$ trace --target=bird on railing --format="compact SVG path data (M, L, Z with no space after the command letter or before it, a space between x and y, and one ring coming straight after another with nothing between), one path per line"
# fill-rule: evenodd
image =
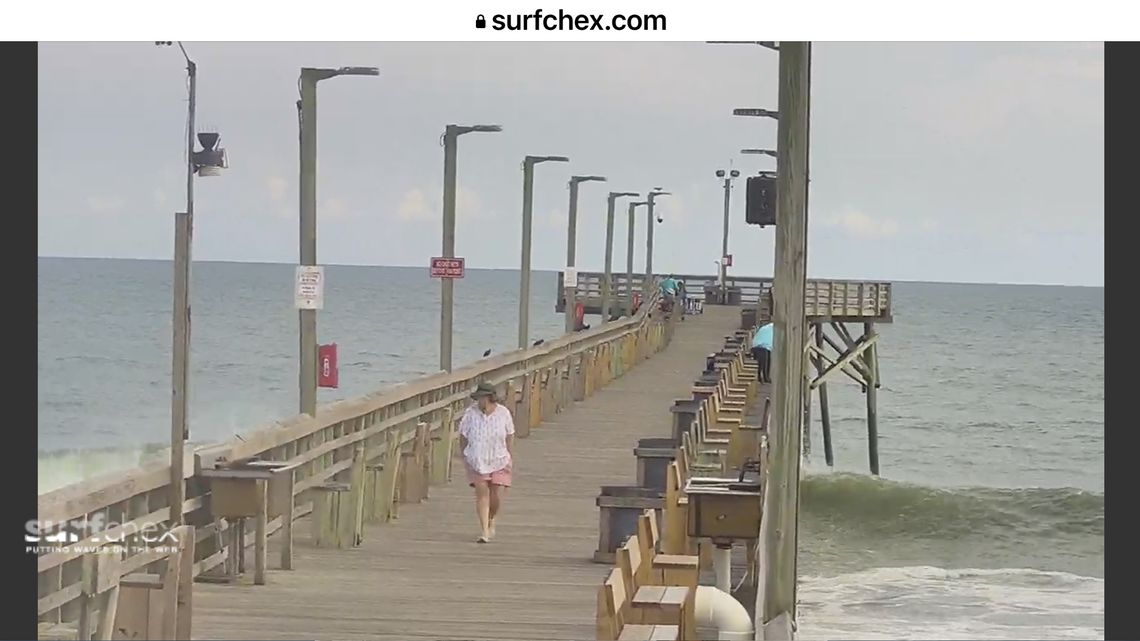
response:
M490 356L492 352L492 350L491 349L487 349L483 354L483 356L484 358Z
M540 339L536 341L535 341L532 346L536 347L539 346L544 343L544 339Z

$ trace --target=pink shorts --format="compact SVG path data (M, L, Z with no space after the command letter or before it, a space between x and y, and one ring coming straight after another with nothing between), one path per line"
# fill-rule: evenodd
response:
M497 471L487 474L481 474L476 471L469 465L465 463L466 476L470 485L474 487L476 482L487 482L491 484L506 487L511 487L511 467L509 466Z

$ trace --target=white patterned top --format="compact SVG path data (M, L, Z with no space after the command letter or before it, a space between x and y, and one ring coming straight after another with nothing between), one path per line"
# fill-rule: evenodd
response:
M469 406L460 421L459 434L467 440L467 446L463 453L466 463L479 474L490 474L507 468L511 463L511 456L506 445L507 436L515 434L513 418L509 410L500 404L496 404L495 409L489 414L485 413L476 405Z

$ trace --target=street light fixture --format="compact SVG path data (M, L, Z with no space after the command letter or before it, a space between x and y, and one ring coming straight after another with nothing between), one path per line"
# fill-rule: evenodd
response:
M779 51L779 46L777 42L747 41L706 41L705 44L733 44L756 45L775 51Z
M446 126L445 131L441 138L444 154L442 249L442 257L455 258L456 224L457 164L457 140L459 136L469 133L497 133L503 131L500 125L481 125L467 126L451 124ZM453 359L454 278L441 278L440 367L444 371L452 371Z
M633 298L634 294L633 287L634 251L635 215L635 211L637 207L650 205L649 199L643 201L629 202L628 207L627 240L626 271L625 289L626 305L626 311L627 315L632 316L634 309Z
M648 214L648 226L646 244L647 252L645 266L645 275L642 288L643 292L643 298L646 300L652 291L653 279L653 261L655 206L655 198L661 196L669 196L672 192L665 191L660 187L656 187L647 194ZM663 218L656 215L656 223L663 223Z
M523 168L524 173L523 186L523 208L520 287L518 323L518 349L526 349L529 345L529 316L533 214L533 182L535 165L548 162L569 162L569 158L564 156L529 156L524 157Z
M607 200L607 222L605 246L604 277L602 284L602 321L607 322L611 321L610 310L610 300L612 296L612 265L616 199L623 197L636 197L640 195L635 192L609 192Z
M300 133L299 204L299 265L313 267L317 265L316 171L317 167L317 83L323 80L339 76L379 76L379 70L373 67L355 67L321 68L302 67L300 71L299 84L300 98L297 102ZM299 308L299 409L300 413L316 416L317 404L318 373L317 308Z
M577 214L579 185L584 182L606 182L606 177L594 175L579 176L575 175L569 179L569 197L567 243L567 254L566 271L564 271L564 300L565 330L567 334L576 331L576 283L571 287L566 281L565 276L568 271L576 267L576 248Z
M778 112L772 110L757 108L737 108L733 110L733 116L760 117L765 117L774 119L778 119Z

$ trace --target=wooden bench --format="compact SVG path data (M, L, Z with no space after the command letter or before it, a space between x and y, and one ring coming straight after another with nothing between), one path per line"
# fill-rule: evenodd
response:
M667 549L674 543L665 543L657 526L658 516L656 510L648 509L638 516L637 534L628 538L615 554L616 566L599 589L597 617L597 638L612 641L624 639L645 640L696 641L694 602L699 572L697 556L692 555L659 553L658 549ZM673 499L672 508L667 503L662 525L672 538L684 534L685 521L676 514L678 478L677 464L670 464L669 488Z

